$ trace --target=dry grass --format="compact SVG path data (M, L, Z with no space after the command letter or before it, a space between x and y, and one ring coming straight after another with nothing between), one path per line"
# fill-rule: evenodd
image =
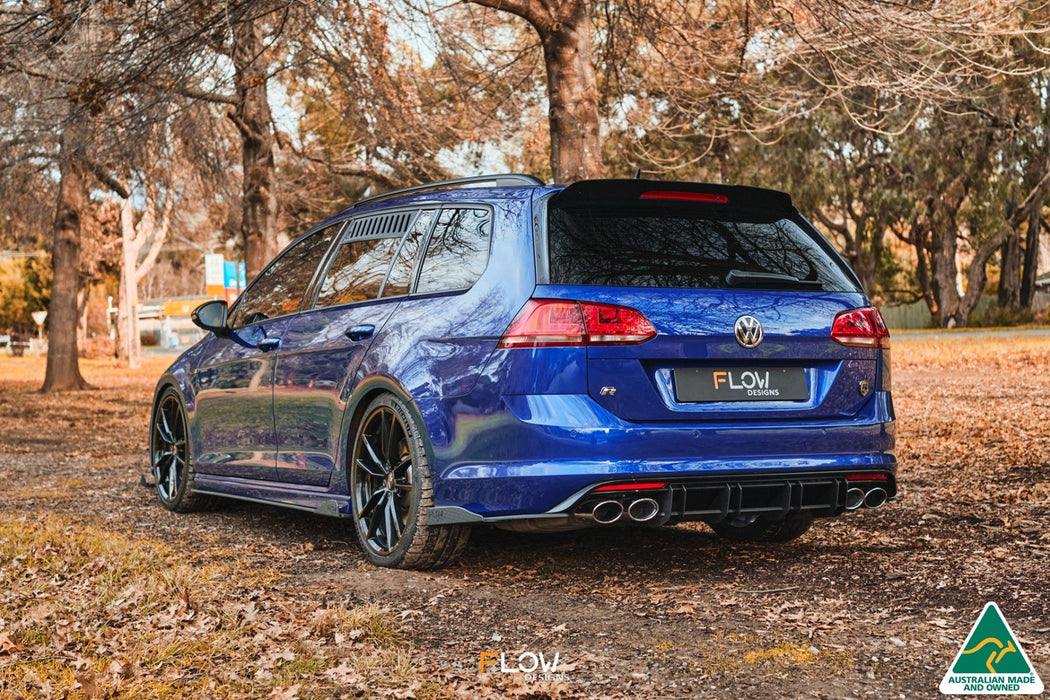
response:
M158 377L175 358L170 355L148 355L143 358L142 368L131 370L115 359L80 359L79 364L81 373L88 382L97 387L104 388L118 388L132 386L140 387L147 386L151 387ZM0 381L38 387L42 385L46 370L46 357L42 355L15 357L0 352Z
M228 556L208 564L193 563L166 545L147 540L126 538L111 531L72 524L61 518L35 515L18 517L5 514L0 519L0 691L6 697L110 697L133 698L298 696L305 683L316 697L336 690L380 696L411 688L424 692L427 684L413 673L406 644L390 611L373 605L345 609L292 601L269 593L274 571L253 571L247 563Z
M92 488L126 472L129 456L138 463L145 454L145 422L154 383L173 357L146 357L142 368L132 371L112 360L81 359L81 372L97 390L46 396L38 393L46 368L46 358L0 356L0 410L6 418L0 428L0 480L12 481L4 463L38 474L2 491L8 512L0 512L0 697L140 698L369 697L440 697L443 691L416 672L398 619L389 609L373 604L334 606L324 600L296 599L278 591L285 574L243 557L225 541L190 553L160 540L110 527L102 517L87 526L81 517L49 513L58 502L74 505ZM61 476L46 468L48 459L75 461L80 477Z

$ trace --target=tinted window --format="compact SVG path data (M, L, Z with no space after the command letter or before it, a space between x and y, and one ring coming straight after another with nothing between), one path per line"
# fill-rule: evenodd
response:
M339 305L377 298L401 238L373 238L362 240L350 240L343 243L338 250L321 286L316 303L318 307Z
M664 214L581 209L566 210L551 206L548 219L548 240L551 283L561 284L682 288L723 288L733 286L756 288L792 288L832 291L856 291L856 287L837 262L796 222L785 218L766 222L734 218L716 219L684 213Z
M422 242L434 220L435 210L422 210L419 214L405 238L396 256L385 286L382 292L383 297L402 295L409 293L419 255Z
M343 226L339 223L311 234L287 250L256 278L238 301L231 317L231 327L237 327L296 312L300 309L304 295L333 238Z
M416 293L425 293L462 290L470 288L483 273L487 263L492 225L492 216L490 210L483 208L442 208L432 233L422 265Z

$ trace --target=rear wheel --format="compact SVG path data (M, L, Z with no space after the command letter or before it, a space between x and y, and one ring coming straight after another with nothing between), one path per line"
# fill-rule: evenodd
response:
M813 521L812 515L805 513L794 513L782 519L772 520L753 515L749 516L743 515L733 517L710 525L722 539L740 542L784 542L796 539L809 530Z
M427 511L433 504L433 493L423 431L404 402L392 394L383 394L370 403L356 432L348 471L355 529L366 558L375 565L418 569L439 568L450 564L461 552L469 539L469 525L434 526L427 523Z

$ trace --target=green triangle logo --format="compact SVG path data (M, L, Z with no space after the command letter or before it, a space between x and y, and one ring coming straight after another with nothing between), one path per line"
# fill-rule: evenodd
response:
M990 601L984 608L940 684L941 694L1038 694L1043 692L1044 686L1033 666L996 604Z

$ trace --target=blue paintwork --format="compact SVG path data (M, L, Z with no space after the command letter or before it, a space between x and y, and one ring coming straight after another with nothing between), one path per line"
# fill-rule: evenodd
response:
M272 405L273 373L277 355L274 350L262 350L259 346L267 341L279 342L290 319L285 317L237 330L224 337L209 336L206 341L207 364L198 366L190 382L190 393L194 395L193 434L197 440L196 464L199 472L261 479L275 478L276 450Z
M412 195L365 205L340 217L414 204L485 203L494 208L494 228L487 270L466 292L400 297L296 313L220 337L210 336L179 358L160 381L181 391L187 407L199 490L339 515L348 513L347 459L353 418L379 390L397 393L415 410L428 436L436 506L456 506L486 518L543 514L596 483L615 478L871 470L894 474L894 415L889 388L888 351L842 347L829 339L834 314L871 303L861 292L835 293L735 290L618 289L537 284L536 232L543 199L558 188L463 189ZM588 300L629 306L644 312L659 334L642 345L592 348L496 349L500 336L530 297ZM682 404L675 399L672 374L674 367L772 366L805 366L811 399L798 402ZM735 318L746 313L762 320L766 340L755 350L744 350L732 337ZM263 338L279 339L281 347L267 352L257 348ZM866 396L857 391L862 380L873 389ZM601 388L613 386L617 393L602 396Z

